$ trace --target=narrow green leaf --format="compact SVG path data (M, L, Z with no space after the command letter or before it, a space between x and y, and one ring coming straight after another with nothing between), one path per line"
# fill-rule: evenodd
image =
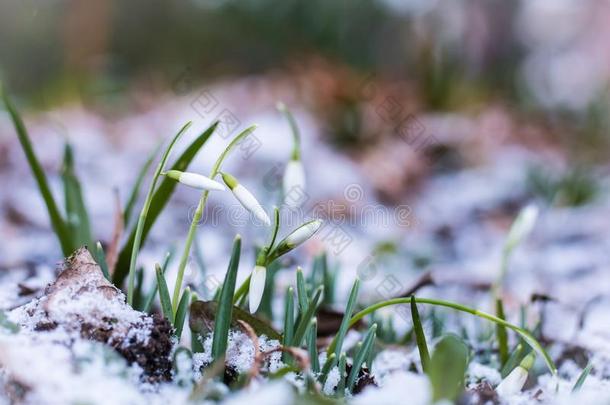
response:
M177 133L170 142L163 155L156 169L154 174L138 220L134 236L133 248L130 254L127 300L129 305L133 305L135 268L136 268L138 254L143 241L147 218L151 207L155 199L155 188L159 177L164 169L167 160L175 144L186 131L191 126L192 122L187 122ZM116 276L118 268L114 271Z
M234 241L230 260L223 284L218 304L218 311L215 320L212 349L212 357L215 359L225 355L232 316L233 306L232 301L236 282L241 250L241 238L238 234Z
M105 253L101 244L102 243L98 241L96 244L96 260L101 269L104 276L107 280L110 280L110 277L107 263Z
M56 202L52 194L42 167L35 153L24 124L20 116L4 89L0 86L4 103L15 128L19 140L29 165L32 171L47 209L52 227L59 241L64 256L70 256L76 247L73 243L68 227L59 210Z
M502 365L506 364L509 356L508 349L508 339L507 332L506 328L502 325L496 323L496 335L498 342L498 347L500 364ZM500 319L505 320L505 314L503 304L501 298L497 297L495 301L496 316Z
M314 373L318 373L320 370L319 357L317 347L317 319L313 318L311 321L307 338L307 344L310 360L311 368Z
M331 353L327 358L325 363L320 374L319 379L319 380L323 386L327 378L330 371L334 366L337 359L335 353Z
M127 200L123 213L123 221L126 227L130 225L132 216L133 210L138 199L143 181L146 174L150 168L156 156L159 152L163 144L159 143L148 157L138 173L138 175Z
M74 246L84 246L82 245L92 246L91 230L89 217L84 200L80 183L77 177L74 167L74 158L72 148L69 143L66 143L64 149L64 155L62 173L61 175L64 189L65 203L67 223L70 230Z
M151 290L145 300L141 311L149 313L151 309L155 299L158 289L158 284L155 277ZM173 256L173 250L169 250L171 251L167 252L165 258L161 267L163 277L164 276L168 266Z
M287 347L292 345L294 330L295 332L294 305L294 292L292 287L288 287L286 292L285 299L284 326L284 330L282 344Z
M171 321L173 319L173 315L171 306L171 302L168 288L161 268L158 263L155 266L156 276L160 299L162 312L165 318Z
M436 346L430 362L429 378L432 386L433 396L433 403L443 399L454 401L462 393L464 385L464 378L468 363L468 348L459 338L454 335L446 335Z
M341 398L345 396L346 378L346 353L342 352L339 358L339 363L338 367L339 375L339 381L337 385L336 390L335 397Z
M369 329L366 334L364 340L360 349L356 354L354 358L351 370L347 382L347 386L350 392L352 391L355 385L361 368L363 364L366 360L370 352L373 348L374 343L376 335L377 324L373 324Z
M294 292L292 287L288 287L286 292L285 299L284 324L284 330L282 344L285 348L286 347L292 346L293 336L295 330L294 307ZM289 353L283 352L282 357L283 361L287 364L292 364L292 358Z
M350 319L354 310L356 304L359 288L360 283L360 279L356 278L352 287L349 297L344 316L337 334L329 346L327 352L329 354L333 352L338 356L340 354L345 336L349 328L350 324Z
M298 325L292 341L292 346L299 348L307 331L307 329L321 302L320 300L324 287L320 286L315 290L313 298L309 301L307 309L303 314Z
M309 296L307 295L305 279L304 278L302 269L298 266L296 274L296 281L298 298L299 308L299 312L303 313L306 309Z
M524 347L520 342L513 351L506 362L502 367L500 372L503 379L514 369L514 368L518 366L522 359L527 355L529 350Z
M141 239L141 245L144 244L152 227L168 202L178 183L168 178L164 178L155 192L152 198L146 219L142 230ZM217 121L194 140L175 162L171 170L185 171L198 152L208 140L218 125ZM130 260L136 237L137 229L133 229L119 255L115 271L113 275L113 281L115 285L121 285L129 272Z
M184 324L191 299L191 294L190 289L188 286L184 291L180 300L174 321L174 326L176 331L175 333L179 341L182 334Z
M410 304L412 317L414 334L416 339L417 344L423 371L427 374L429 371L430 357L427 344L426 339L424 332L415 300L416 299L412 295Z
M572 389L572 393L576 392L581 389L582 386L589 375L592 369L593 365L592 363L589 363L583 370L579 376L577 380Z

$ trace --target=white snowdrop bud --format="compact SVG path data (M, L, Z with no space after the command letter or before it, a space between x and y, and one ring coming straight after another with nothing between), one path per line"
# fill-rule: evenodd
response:
M507 251L511 251L529 235L533 228L537 219L539 210L535 205L529 205L521 210L510 229L506 242L505 248Z
M236 178L231 175L226 173L222 173L223 182L229 187L233 194L243 207L249 211L259 220L267 226L271 225L271 220L265 211L252 193L239 183Z
M322 221L318 219L306 223L301 226L294 231L285 238L284 242L288 247L293 248L303 243L313 236L319 229L322 225Z
M511 371L501 382L496 388L496 391L500 397L509 397L519 393L522 389L527 379L529 369L532 367L535 359L535 353L530 353L522 360L520 364Z
M166 176L188 186L199 189L206 190L211 190L224 191L225 187L220 183L213 180L205 176L199 174L187 172L183 172L176 170L171 170L163 174Z
M256 312L261 302L265 287L266 277L266 269L264 266L256 265L253 270L251 274L249 289L249 309L252 314Z
M301 161L292 159L287 165L284 173L283 182L283 186L285 202L290 208L298 208L302 203L304 199L300 197L305 194L305 174L303 165ZM297 194L296 196L291 196L292 193Z

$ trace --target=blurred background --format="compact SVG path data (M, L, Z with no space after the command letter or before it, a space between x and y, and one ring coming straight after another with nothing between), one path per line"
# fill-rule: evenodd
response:
M339 202L346 216L356 220L336 224L330 214L330 227L300 253L305 264L326 245L331 261L342 269L342 285L348 286L356 273L365 280L371 299L397 295L425 275L433 274L433 284L450 294L457 282L475 289L495 278L503 237L520 208L532 202L544 212L530 244L515 255L512 294L522 302L535 293L560 294L573 299L571 311L609 286L608 153L609 149L610 5L607 1L545 0L512 1L328 0L200 0L167 2L159 0L108 1L26 0L0 2L0 79L20 108L57 197L61 198L60 174L64 141L73 144L79 174L95 230L94 237L108 244L114 229L115 189L123 203L140 167L158 142L167 139L189 119L195 127L182 145L219 117L227 137L254 122L260 123L253 151L241 150L226 166L268 207L278 203L279 190L272 184L291 155L290 127L274 107L280 99L292 109L301 129L309 198L302 217L309 217L317 203ZM62 256L50 232L45 211L7 115L0 113L0 202L3 242L0 248L0 266L5 269L52 264ZM149 268L168 248L168 239L180 248L198 193L181 188L156 226L143 259ZM224 272L230 241L237 230L258 244L267 237L263 229L219 220L220 233L203 226L198 240L211 272ZM222 135L209 142L191 168L205 173L227 142ZM209 209L234 203L229 195L212 198ZM331 237L338 228L344 235L345 246L333 244ZM372 206L381 220L363 216ZM577 278L583 289L567 288ZM194 271L190 281L201 283Z

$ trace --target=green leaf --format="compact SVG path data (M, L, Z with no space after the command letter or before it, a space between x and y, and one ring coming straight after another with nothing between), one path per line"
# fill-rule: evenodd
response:
M60 212L56 202L52 194L42 167L37 158L22 119L10 100L4 89L0 87L4 103L15 128L19 140L29 165L32 171L47 209L52 227L59 241L63 254L68 258L76 248L74 244L67 225Z
M175 334L179 340L182 334L184 324L188 308L189 308L191 294L189 286L184 291L180 300L174 321L174 326L176 331Z
M212 348L212 357L216 359L224 356L226 351L230 325L232 317L233 306L232 301L235 288L238 268L240 259L241 247L241 237L238 235L235 239L233 244L231 256L226 275L222 287L218 307L218 311L215 320Z
M96 244L96 260L101 269L104 276L107 280L110 280L110 278L107 261L106 260L105 253L101 244L102 243L98 241Z
M155 270L161 305L162 312L165 318L171 321L173 318L171 303L169 292L161 267L157 263Z
M164 178L155 192L152 198L147 217L142 230L142 240L141 245L144 245L150 230L165 207L178 183L168 178ZM208 140L216 128L219 123L216 122L206 130L190 144L188 148L182 153L171 168L171 170L176 170L185 171L198 152ZM113 281L115 285L121 285L128 274L129 270L131 254L133 249L136 235L136 229L133 229L119 255L115 271L113 275Z
M307 346L309 354L310 360L311 368L314 373L319 373L320 369L319 359L317 347L317 319L313 318L311 321L307 338Z
M468 363L468 348L459 338L454 335L447 335L438 342L431 358L429 376L432 387L433 395L433 402L445 399L453 402L462 393L464 385L464 378Z
M593 365L592 363L589 363L583 370L577 380L572 389L572 393L576 392L581 389L582 386L589 375L592 369Z
M508 339L506 327L500 324L496 324L496 336L498 341L498 345L500 365L505 365L509 358L508 347ZM498 297L495 301L496 315L499 319L505 320L505 314L502 300Z
M287 347L292 345L293 335L295 330L294 307L294 292L292 287L288 287L286 292L285 299L284 324L284 330L282 344Z
M360 283L360 279L356 278L352 287L341 324L339 330L337 334L329 346L327 353L331 353L333 352L338 356L340 354L345 336L349 328L350 324L350 319L354 310L356 304L359 288Z
M412 317L414 334L415 336L422 365L422 368L425 373L429 372L430 357L424 332L415 300L416 299L412 295L410 304Z
M65 203L67 223L72 237L74 246L81 246L85 245L92 246L91 230L89 217L84 200L80 183L75 173L73 152L69 143L65 143L63 165L61 176L64 188Z
M355 385L361 368L363 364L366 360L370 352L373 348L374 343L376 335L377 324L373 324L369 329L365 336L364 340L360 349L357 353L353 361L352 367L347 381L347 386L351 393Z
M150 292L144 301L142 309L143 312L150 312L151 309L158 290L158 284L155 277L153 281L153 285ZM163 263L161 267L163 277L164 276L170 261L173 256L173 249L166 254L166 255Z
M137 201L144 178L150 167L154 161L155 157L161 149L162 144L160 143L152 152L147 159L141 168L127 200L123 213L123 221L125 226L129 226L134 208Z
M192 302L190 309L189 323L191 330L202 335L214 331L214 320L218 311L218 306L217 302L211 301L199 301ZM237 320L241 320L249 324L258 335L265 335L271 339L281 341L281 335L276 331L269 324L262 320L253 316L237 306L233 306L231 318L231 326L235 327L239 326Z
M337 360L336 354L335 353L331 353L328 357L323 367L319 377L319 380L323 386L325 383L329 373L332 368Z
M294 335L292 342L292 346L298 347L300 346L307 331L309 325L319 306L322 300L320 300L324 287L320 286L315 290L313 298L309 301L308 305L307 310L303 313Z
M506 362L502 367L500 372L502 378L505 378L514 368L518 366L523 358L527 355L529 351L529 346L527 350L520 342L513 351Z
M132 305L134 296L134 280L138 254L143 242L145 227L148 215L156 194L154 191L159 177L164 169L167 160L175 144L191 125L193 122L188 122L180 129L170 142L157 166L141 211L139 217L134 235L133 248L130 253L129 269L128 274L128 285L127 300L128 304ZM178 295L174 299L178 301Z
M306 285L302 269L298 266L296 274L296 281L298 297L299 308L299 312L303 313L306 309L308 300L308 297L306 289Z
M339 381L337 385L335 395L340 398L344 397L345 393L346 379L345 380L346 370L346 355L344 352L340 354L339 361L338 369L339 373Z

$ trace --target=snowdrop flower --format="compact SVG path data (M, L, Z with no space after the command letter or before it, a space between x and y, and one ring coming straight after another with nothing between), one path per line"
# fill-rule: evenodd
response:
M305 193L305 175L304 168L300 159L292 159L287 165L284 173L283 182L283 186L285 201L284 201L287 206L291 208L299 208L305 198L301 198Z
M266 279L266 268L260 265L256 265L253 270L251 275L249 289L249 307L250 313L254 314L257 310L259 306L264 292Z
M238 182L236 178L229 174L221 172L224 183L229 187L233 194L243 207L249 211L259 220L267 226L271 225L271 221L269 217L258 201L256 199L247 189Z
M211 190L224 191L225 187L220 183L213 180L205 176L199 174L188 172L183 172L176 170L171 170L164 173L164 175L181 183L194 188L205 190Z
M520 364L505 377L496 388L496 391L500 397L507 397L518 394L522 389L527 379L528 373L534 363L535 357L535 353L530 353L522 360Z
M534 204L527 206L521 210L510 229L505 246L506 251L510 252L522 241L529 235L533 228L537 219L539 210Z
M291 233L281 241L279 242L275 251L275 257L278 257L284 254L305 242L315 234L319 230L323 223L321 220L317 219L308 222L302 225Z

